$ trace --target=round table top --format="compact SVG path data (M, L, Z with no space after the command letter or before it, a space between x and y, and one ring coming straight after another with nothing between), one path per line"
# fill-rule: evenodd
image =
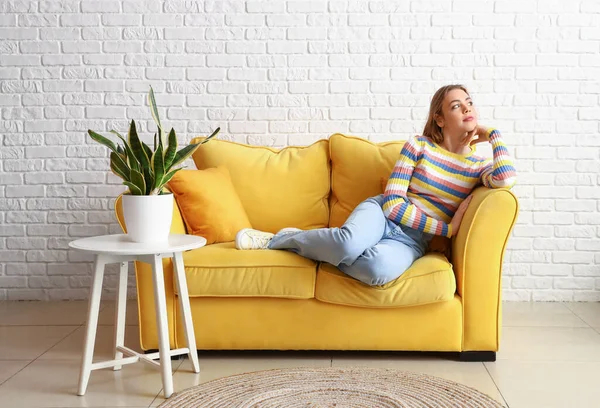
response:
M145 255L162 253L167 252L181 252L202 247L207 243L206 239L198 236L182 234L173 234L169 235L168 242L160 243L138 243L131 241L126 234L117 234L83 238L69 242L69 247L79 250L102 254L129 255Z

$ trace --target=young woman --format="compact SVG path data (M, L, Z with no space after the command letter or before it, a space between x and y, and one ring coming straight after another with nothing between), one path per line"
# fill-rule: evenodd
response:
M466 88L461 85L448 85L439 89L432 98L429 114L422 136L415 136L405 143L386 186L384 194L366 199L356 207L343 226L339 228L324 228L304 231L288 227L275 234L249 229L240 230L236 237L236 248L241 249L286 249L313 260L331 263L348 275L369 285L382 285L399 277L417 259L424 255L433 236L451 237L458 232L463 216L471 199L470 194L479 183L490 188L510 188L515 184L516 171L498 130L480 125L473 102ZM473 144L490 143L493 149L493 160L475 155Z

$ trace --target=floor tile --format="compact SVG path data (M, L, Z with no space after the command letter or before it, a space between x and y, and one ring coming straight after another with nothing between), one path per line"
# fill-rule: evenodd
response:
M568 328L546 327L504 327L502 333L499 352L497 354L498 359L518 361L516 360L531 361L593 361L600 362L600 334L592 328Z
M80 362L73 360L36 360L3 384L0 388L0 407L34 408L61 407L148 407L162 388L161 376L159 370L142 363L128 365L116 372L109 369L92 371L87 390L85 396L77 396ZM179 366L180 361L173 361L174 370Z
M492 363L485 363L492 377L502 392L510 408L588 408L597 407L600 400L600 388L597 383L600 376L600 362L583 362L561 361L556 362L542 361L518 361L500 360Z
M47 326L56 325L63 326L84 324L87 318L88 301L50 301L46 302L38 301L6 301L0 303L0 326L36 325Z
M333 367L357 367L390 368L436 376L471 387L487 395L501 403L505 403L500 392L496 386L482 363L478 362L465 362L446 360L439 357L416 356L404 355L396 356L392 353L352 353L352 356L334 355L332 361Z
M8 360L6 361L0 361L0 385L6 381L32 361L30 360Z
M238 353L217 352L213 353L201 353L199 358L200 374L193 373L190 360L185 359L174 376L174 392L179 392L190 387L212 380L237 374L274 369L302 367L331 367L331 357L325 353L295 352L248 352ZM153 407L160 405L165 400L160 393L152 404Z
M77 329L77 326L0 326L0 360L32 360L44 353Z
M591 326L595 328L600 329L600 302L566 302L565 306L571 310L579 317Z
M82 355L86 329L83 325L38 358L42 360L71 359L80 360ZM114 350L114 326L98 326L96 336L96 340L94 354L94 361L106 360L114 358L113 350ZM139 326L126 326L125 333L125 346L138 352L142 352L139 340Z
M104 303L104 307L99 314L98 321L99 325L115 325L115 301L108 301ZM137 300L128 300L126 308L126 325L138 325L138 315Z
M559 303L543 302L534 303L524 302L503 302L503 327L589 327L589 325L563 304Z

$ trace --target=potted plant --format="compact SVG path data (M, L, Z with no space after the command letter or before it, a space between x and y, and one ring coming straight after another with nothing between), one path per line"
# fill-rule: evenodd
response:
M152 87L150 87L148 99L152 116L158 127L158 131L154 136L154 145L153 150L138 137L135 122L131 121L127 139L116 131L110 130L123 142L122 146L91 130L87 132L93 140L106 146L111 150L110 157L110 167L113 173L124 180L123 182L129 189L123 196L123 213L128 236L133 242L149 243L167 242L172 220L173 204L173 194L163 188L182 167L174 168L189 157L201 145L212 139L220 131L219 127L208 137L199 143L188 145L177 152L177 138L173 127L167 135L163 130L158 113Z

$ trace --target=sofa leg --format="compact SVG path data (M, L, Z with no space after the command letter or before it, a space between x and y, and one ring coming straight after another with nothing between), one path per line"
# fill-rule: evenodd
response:
M462 352L459 352L459 360L465 362L492 362L496 361L496 352L492 351L466 351Z

